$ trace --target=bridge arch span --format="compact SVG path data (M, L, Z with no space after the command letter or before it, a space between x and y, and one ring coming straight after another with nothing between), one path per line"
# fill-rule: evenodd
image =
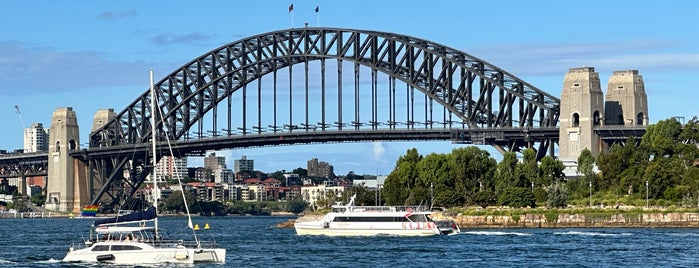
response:
M552 127L557 125L559 100L509 73L482 60L452 48L419 38L391 33L362 30L327 28L303 28L282 30L256 35L221 46L185 64L155 84L157 98L162 117L157 126L175 140L205 137L204 120L207 113L221 114L216 107L232 95L271 73L275 76L275 92L277 87L276 76L278 71L305 62L307 74L309 62L319 61L325 70L326 60L347 61L388 75L393 83L397 80L423 93L426 97L444 107L454 119L442 120L465 128L534 127ZM105 125L90 134L90 147L143 143L150 138L150 95L147 90ZM215 134L219 128L227 130L229 136L236 127L244 134L252 133L268 126L275 131L288 127L288 131L299 130L309 131L309 127L325 129L333 125L340 130L352 124L356 129L360 124L376 128L382 123L372 120L362 123L341 118L323 118L317 122L275 122L264 126L258 112L257 124L249 124L246 119L234 126L229 119L222 123L216 119L207 123ZM402 123L408 126L417 121L409 118ZM387 122L398 122L389 115ZM430 123L431 119L425 119L424 125ZM227 114L236 113L229 108Z
M301 28L282 30L256 35L227 44L208 52L173 71L154 85L158 110L154 113L150 107L151 95L148 89L127 107L90 134L90 148L70 154L89 162L89 194L92 204L101 204L106 210L122 207L144 181L153 164L147 159L152 130L158 129L156 139L162 144L166 139L174 142L177 149L176 155L201 155L206 150L285 144L380 140L451 140L456 142L491 145L501 151L512 150L540 141L538 153L542 157L557 132L560 100L505 71L487 62L455 49L423 39L391 33L363 30L328 28ZM538 128L550 131L536 137L532 130ZM157 123L154 129L149 122L154 115ZM163 146L159 146L159 155L167 154ZM311 85L309 77L315 74L315 85ZM397 83L405 84L405 89L397 87ZM367 75L370 79L362 80L361 74ZM349 68L349 75L342 72Z

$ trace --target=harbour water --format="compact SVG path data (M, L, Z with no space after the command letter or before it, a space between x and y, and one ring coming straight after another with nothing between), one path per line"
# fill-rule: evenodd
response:
M699 265L699 229L679 228L633 228L551 229L463 229L460 235L425 237L355 237L351 238L299 236L291 228L274 228L275 224L286 221L287 217L196 217L193 222L201 227L208 223L212 229L198 231L199 237L204 240L215 239L219 246L227 248L227 261L224 265L209 264L196 267L468 267L507 267L523 265L527 267L689 267ZM74 265L60 262L71 242L80 243L81 236L85 236L93 219L42 218L30 219L0 219L0 267L103 267L103 265ZM168 229L172 238L192 233L186 226L185 219L176 217L161 218L162 227Z

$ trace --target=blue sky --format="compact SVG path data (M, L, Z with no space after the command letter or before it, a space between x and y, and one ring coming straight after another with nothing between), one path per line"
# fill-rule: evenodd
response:
M301 28L305 22L315 26L362 29L392 32L427 39L465 52L497 66L555 96L560 96L563 77L570 67L592 66L598 71L605 91L607 79L614 70L638 69L645 81L651 123L674 116L683 116L687 120L697 114L696 98L699 87L694 81L699 73L699 24L696 19L699 1L673 1L665 4L655 1L426 1L375 1L365 0L343 1L170 1L12 1L4 3L0 15L3 27L0 36L0 114L4 130L0 134L0 149L11 150L22 148L22 128L38 121L48 128L53 111L59 107L72 107L77 112L81 133L81 142L86 143L94 112L105 107L120 111L148 88L148 71L153 68L156 81L191 60L222 45L253 35L292 27L292 17L287 7L294 3L293 26ZM314 157L335 165L336 174L343 175L350 171L361 174L388 174L393 168L398 157L414 146L422 154L449 152L459 146L446 142L383 142L292 146L228 151L218 154L227 156L229 164L244 155L255 160L256 169L269 172L306 166L306 161ZM200 165L201 160L191 159L190 166ZM22 121L15 109L16 104L21 110ZM314 11L317 5L321 9L318 17Z

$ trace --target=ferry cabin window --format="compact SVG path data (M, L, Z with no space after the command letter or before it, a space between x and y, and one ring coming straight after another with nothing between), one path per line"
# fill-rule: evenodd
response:
M350 217L346 216L341 216L343 217L336 217L332 220L335 222L407 222L408 220L404 217L360 217L354 216Z
M419 215L412 215L408 218L413 222L425 222L427 221L425 216L423 215L417 214Z

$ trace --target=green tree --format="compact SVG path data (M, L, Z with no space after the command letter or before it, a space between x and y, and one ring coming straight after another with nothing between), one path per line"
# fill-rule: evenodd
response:
M599 190L600 184L597 176L594 170L595 164L595 159L590 150L586 148L582 150L582 151L578 159L578 164L577 169L579 173L583 174L584 180L588 182L588 187L590 182L592 186L592 191L596 191ZM583 188L581 187L579 190Z
M291 213L298 214L304 211L305 211L308 206L308 203L299 198L294 198L294 199L287 201L286 207L286 211Z
M227 210L226 206L222 203L218 201L198 201L191 205L192 210L191 208L190 213L200 213L201 215L214 216L223 216L227 214Z
M682 130L681 124L675 119L671 118L672 119L662 120L656 124L648 126L644 135L641 140L641 148L649 153L652 158L656 158L675 155L679 148L681 143L678 143L678 138Z
M415 181L418 175L416 165L422 158L422 156L418 154L417 149L413 148L408 150L404 156L399 157L396 164L396 168L388 175L384 183L384 186L382 190L382 196L386 203L386 205L405 205L411 193L411 189L415 187Z
M505 188L498 196L498 201L500 205L507 206L514 208L528 207L535 208L536 206L535 199L534 195L529 188L519 187L514 187L510 186Z
M556 182L547 189L548 198L546 203L548 208L563 208L567 207L567 203L568 199L566 187L560 182Z
M473 202L479 206L483 208L494 205L497 203L497 199L495 198L495 194L489 189L484 189L486 190L478 191L473 197Z
M280 181L284 186L288 186L287 183L286 177L284 177L284 172L282 171L276 171L270 174L269 173L269 177L273 178Z
M659 198L663 198L666 190L678 184L684 169L680 161L675 158L668 158L660 157L662 158L657 158L650 162L646 169L644 178L648 181L648 187L649 197L654 199Z
M300 175L298 176L302 178L303 178L307 177L308 171L307 173L307 169L306 169L299 167L292 171L292 173Z
M539 167L540 173L541 174L540 181L536 184L543 186L548 186L559 180L563 177L563 171L565 167L562 161L559 160L547 155L541 159L541 163Z
M413 195L414 198L422 200L422 204L432 204L431 193L435 190L440 197L439 205L444 206L454 206L461 205L461 203L453 204L454 201L458 202L458 200L453 200L452 196L459 193L454 193L454 180L451 175L448 156L444 154L437 154L433 153L426 156L417 163L416 168L418 174L414 189L426 189L429 191L419 191L427 193L427 195L419 196ZM448 204L442 202L450 202Z
M472 146L464 148L453 149L448 158L450 163L450 168L453 174L453 185L460 195L462 195L463 202L470 204L475 204L473 197L478 191L485 190L494 190L495 183L494 179L497 163L490 155L487 151L479 149L478 147Z
M536 156L536 152L531 148L526 148L522 153L522 163L519 165L521 170L520 174L525 177L525 182L530 185L533 183L535 183L540 186L542 184L540 179L539 172L539 166L537 162Z
M355 205L366 206L376 205L376 190L370 190L367 186L362 184L363 185L354 185L349 189L343 192L342 195L341 200L349 200L351 196L356 195L355 201Z
M163 208L168 211L179 212L185 212L184 200L182 197L182 192L178 190L173 192L168 198L164 200ZM188 204L193 204L195 200L189 191L185 191L185 195L187 199L186 199Z
M31 201L32 203L37 206L43 206L45 202L46 198L46 196L42 194L34 194L33 196L32 194Z
M519 181L519 177L517 173L517 158L515 152L506 152L503 156L503 158L500 163L497 164L496 183L496 193L499 197L501 192L508 187L513 187L526 186L526 184L520 185Z

